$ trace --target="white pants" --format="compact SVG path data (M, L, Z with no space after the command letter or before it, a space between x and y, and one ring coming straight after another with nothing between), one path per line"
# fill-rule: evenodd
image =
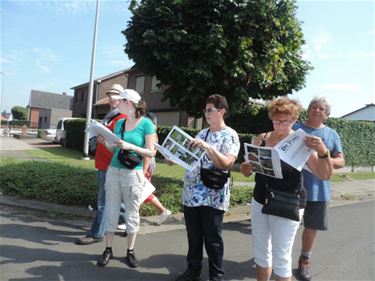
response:
M266 215L261 212L263 205L252 199L251 206L252 231L253 251L255 262L258 266L265 268L273 267L274 272L277 276L286 278L292 276L292 262L291 253L296 233L301 222L299 222L284 218L271 215ZM303 214L303 208L300 211L300 218Z
M123 202L125 206L125 217L127 230L128 234L133 234L139 231L140 218L139 215L139 207L141 203L142 188L145 180L143 170L136 170L122 169L111 167L110 166L107 172L105 185L106 199L104 216L105 222L105 229L109 232L115 232L117 227L121 203Z

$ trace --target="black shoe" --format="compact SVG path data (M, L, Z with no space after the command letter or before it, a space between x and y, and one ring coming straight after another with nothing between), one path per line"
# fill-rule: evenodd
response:
M125 237L126 239L127 235L128 235L126 229L124 233L123 232L123 237Z
M138 266L138 261L135 255L134 248L133 250L129 250L128 248L127 252L126 261L129 267L133 268L137 268Z
M176 281L201 281L200 274L193 269L194 268L188 267L186 271L175 280Z
M297 278L302 281L311 281L312 279L309 273L309 266L310 268L309 258L305 257L301 255L299 258L297 274Z
M77 238L76 242L74 242L78 245L88 245L100 242L104 239L102 238L95 238L88 236L83 237Z
M105 250L102 255L97 261L97 266L104 267L109 263L110 259L114 258L113 257L112 249L105 249Z

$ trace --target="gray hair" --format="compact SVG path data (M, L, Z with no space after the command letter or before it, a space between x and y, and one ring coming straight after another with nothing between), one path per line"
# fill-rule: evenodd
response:
M310 102L307 110L309 111L312 105L314 105L314 104L319 102L325 105L325 109L327 116L329 116L331 112L331 106L330 104L325 97L314 97Z

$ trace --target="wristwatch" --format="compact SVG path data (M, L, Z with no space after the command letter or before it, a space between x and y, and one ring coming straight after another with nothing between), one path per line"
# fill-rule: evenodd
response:
M330 152L328 148L325 153L326 154L321 155L320 156L318 152L318 158L326 158L330 157Z

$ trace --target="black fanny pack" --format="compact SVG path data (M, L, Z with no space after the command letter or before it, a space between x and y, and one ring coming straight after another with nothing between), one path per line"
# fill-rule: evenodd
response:
M226 183L231 174L230 171L227 172L215 169L216 168L210 169L206 169L202 168L201 167L200 172L201 179L204 185L210 188L217 189L222 189Z
M127 168L130 169L134 169L137 165L141 163L142 159L142 158L140 155L131 153L129 151L120 149L119 153L118 154L118 158L119 162Z
M133 169L138 165L140 164L142 160L142 156L138 155L137 153L133 152L132 153L126 150L120 149L120 150L117 157L120 163L129 169ZM124 119L123 125L121 129L121 139L124 139L124 136L126 119Z
M215 168L208 169L202 168L202 160L201 163L200 176L202 181L205 186L214 189L221 189L224 187L231 175L230 171L225 171L219 170ZM208 129L204 140L206 141L209 131Z

